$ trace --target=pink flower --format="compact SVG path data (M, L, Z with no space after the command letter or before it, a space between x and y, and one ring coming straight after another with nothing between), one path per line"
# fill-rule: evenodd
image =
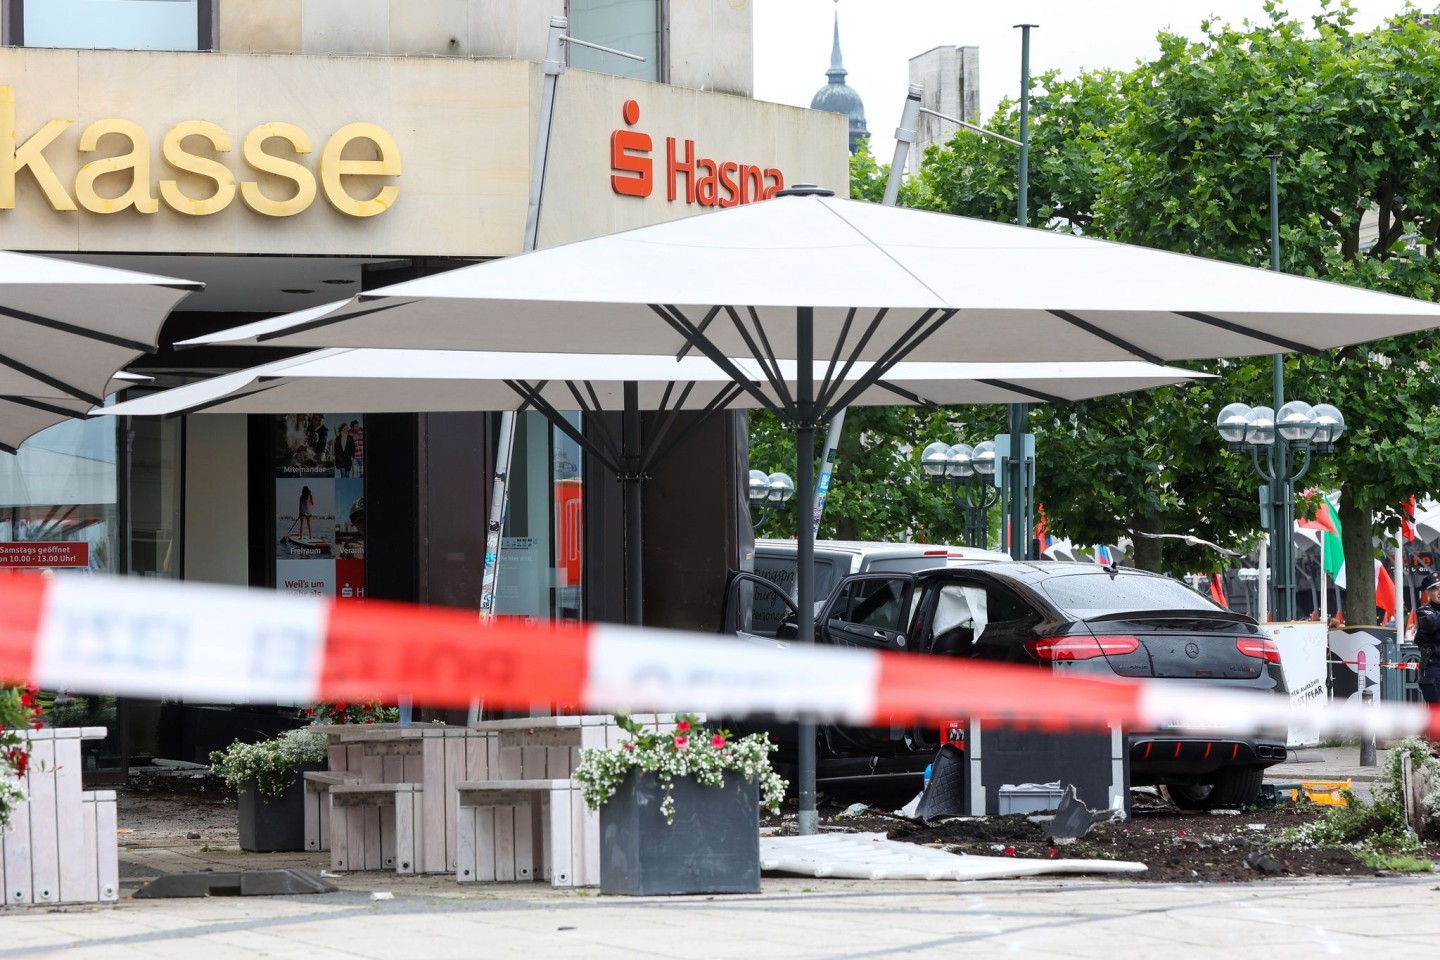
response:
M632 751L635 749L635 744L630 741L625 741L622 745L624 749Z
M716 749L721 749L726 745L726 741L723 735L715 734L711 739L711 746Z
M689 738L684 736L677 736L674 740L674 745L677 750L684 750L688 748L689 744Z
M1003 852L1005 856L1010 857L1014 857L1016 854L1015 848L1012 846L1006 846Z
M677 732L683 733L688 732L691 728L690 722L685 720L679 720L676 725Z

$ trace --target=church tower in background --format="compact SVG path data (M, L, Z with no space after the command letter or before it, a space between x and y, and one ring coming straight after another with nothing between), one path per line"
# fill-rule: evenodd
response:
M835 16L834 35L830 67L827 71L828 83L815 94L810 105L814 109L845 114L849 119L849 149L852 156L856 151L860 140L869 136L867 129L863 103L858 93L846 83L847 72L843 65L840 43L837 8Z

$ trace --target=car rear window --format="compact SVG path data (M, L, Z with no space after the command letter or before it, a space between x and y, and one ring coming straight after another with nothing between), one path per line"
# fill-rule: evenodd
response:
M922 556L876 558L869 566L868 572L917 572L947 565L947 555L943 552L934 555Z
M1040 589L1058 608L1077 619L1085 619L1107 614L1151 610L1216 610L1221 609L1211 601L1177 581L1168 578L1136 575L1112 575L1098 570L1093 574L1083 573L1049 577L1039 582Z

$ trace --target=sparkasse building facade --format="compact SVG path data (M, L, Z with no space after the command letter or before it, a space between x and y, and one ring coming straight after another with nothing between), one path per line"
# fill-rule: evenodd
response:
M161 351L130 369L155 378L137 390L159 389L285 355L261 348L172 349L176 341L522 250L550 18L565 15L574 37L645 56L643 64L568 44L570 63L558 81L538 232L541 248L767 197L786 183L811 181L843 190L848 178L845 117L751 100L753 9L743 0L0 0L0 232L6 249L61 256L205 282L167 322ZM54 426L0 461L0 541L70 541L84 545L57 574L117 573L473 607L479 599L497 413L371 414L356 409L249 416L196 414L171 420L103 419ZM521 415L497 600L502 614L621 620L619 484L566 436L534 412ZM713 629L725 567L736 565L750 533L744 509L744 422L733 414L705 424L647 484L646 517L651 529L687 529L685 557L660 541L646 542L647 623ZM97 773L148 753L191 759L209 746L218 706L119 702L88 690L74 701L75 722L108 721L123 731L86 761ZM301 525L295 497L303 490L315 504Z

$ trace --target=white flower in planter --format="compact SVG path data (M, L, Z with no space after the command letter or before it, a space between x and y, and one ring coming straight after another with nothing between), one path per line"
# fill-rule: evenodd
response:
M754 734L732 741L727 731L698 728L694 715L681 715L673 732L646 728L628 716L616 715L617 724L633 736L615 747L582 750L581 763L571 776L581 784L584 800L594 810L609 800L631 770L656 773L665 795L660 809L668 824L674 821L673 780L678 777L690 777L703 784L720 787L727 772L734 772L760 785L762 807L777 813L788 783L771 769L768 755L777 748L762 734Z

